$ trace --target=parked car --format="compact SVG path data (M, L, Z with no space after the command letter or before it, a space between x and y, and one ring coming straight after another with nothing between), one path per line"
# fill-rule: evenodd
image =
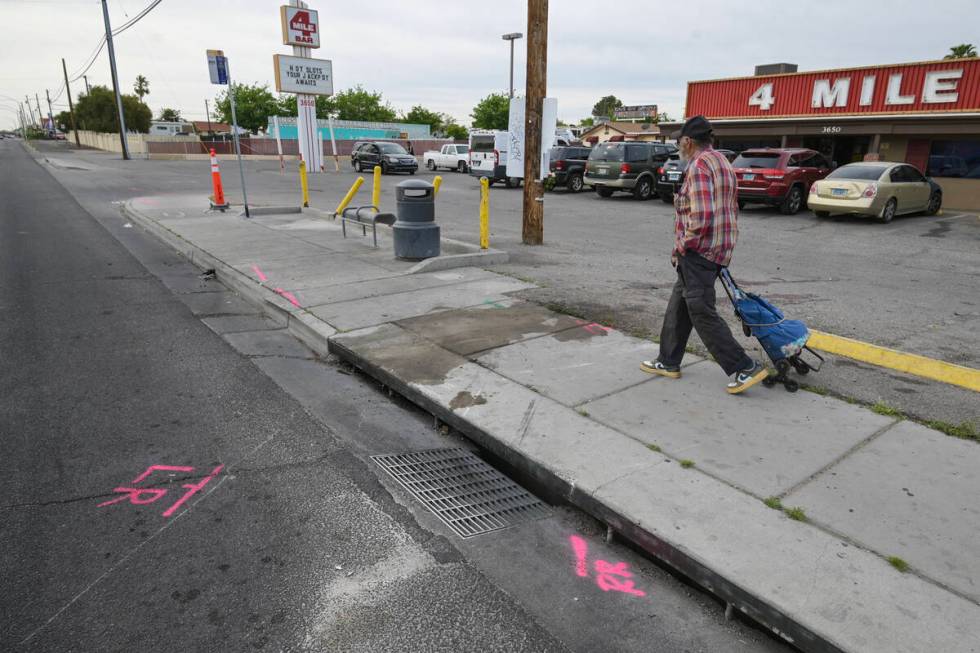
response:
M554 178L556 187L565 187L572 192L579 192L585 188L584 177L586 164L591 151L591 147L577 146L554 147L550 153L550 174Z
M685 162L680 161L679 153L669 155L667 162L657 170L657 181L656 188L658 196L666 203L672 203L674 195L680 188L683 183L687 166ZM724 155L730 163L737 155L736 151L724 149L715 150Z
M380 166L383 175L393 172L408 172L413 175L418 169L418 163L415 157L409 153L399 143L379 141L357 143L351 155L351 161L354 168L359 172L366 170L372 170L376 166Z
M442 146L439 151L428 151L423 154L423 160L428 170L436 171L440 168L447 168L463 173L467 172L469 160L469 146L458 144L447 144Z
M616 191L627 191L632 193L635 198L642 200L650 199L656 192L656 172L677 149L675 145L647 142L607 142L596 145L590 154L586 168L585 183L593 187L599 197L609 197Z
M810 188L809 205L817 217L827 217L833 213L840 213L872 216L884 223L890 222L896 215L921 212L934 216L942 207L942 188L911 165L891 162L864 162L845 165L831 172L825 179L815 182Z
M828 175L833 167L822 154L813 150L794 148L767 148L743 151L732 163L736 173L739 208L743 208L748 203L762 203L778 207L782 213L790 215L805 207L808 193L812 184Z

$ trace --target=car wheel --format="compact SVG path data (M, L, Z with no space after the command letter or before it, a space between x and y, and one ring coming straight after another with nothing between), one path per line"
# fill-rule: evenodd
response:
M382 175L386 175L390 173L389 172L388 167L386 163L382 162L380 165Z
M890 223L895 216L897 209L897 200L894 198L889 198L877 219L882 223Z
M831 215L829 211L822 211L816 210L815 209L814 214L817 218L827 218Z
M737 204L739 210L744 210L746 203L744 200L739 200L738 199Z
M432 161L431 159L426 162L426 166L428 170L432 171L436 171L436 166L433 160Z
M352 168L356 171L359 171L358 167L358 163L356 159L352 158L351 161Z
M457 163L457 171L460 173L466 173L467 169L467 166L465 162L461 161Z
M803 204L803 194L802 189L798 186L793 186L780 206L780 211L784 214L789 215L793 215L799 212Z
M521 178L511 177L507 177L504 183L507 188L516 188L520 186L521 182Z
M936 190L931 196L926 210L926 214L931 216L937 214L941 208L942 204L942 193Z
M633 194L635 199L643 201L649 200L652 195L652 184L650 179L646 177L641 177L637 182L633 190Z
M570 191L576 193L581 192L584 188L584 183L583 178L581 174L574 174L569 177L567 182L567 186Z
M488 179L488 186L491 187L494 185L495 181L496 180L490 179Z
M660 197L663 202L669 204L673 204L674 195L671 193L661 192Z
M611 189L605 187L601 186L595 186L595 191L599 196L604 198L608 198L612 196L614 191Z

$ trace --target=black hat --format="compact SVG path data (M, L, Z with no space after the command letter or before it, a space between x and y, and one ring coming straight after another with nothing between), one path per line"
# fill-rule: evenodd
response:
M675 140L679 140L682 136L687 136L697 140L713 133L713 129L711 124L703 115L698 115L690 118L686 121L681 129L674 132L671 137Z

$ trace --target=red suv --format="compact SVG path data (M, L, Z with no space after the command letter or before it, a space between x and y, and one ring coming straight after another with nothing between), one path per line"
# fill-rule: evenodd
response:
M792 148L766 148L743 151L732 163L737 177L738 204L741 209L747 203L763 203L778 207L783 214L795 214L805 206L810 187L814 182L824 178L831 170L831 166L823 155L813 150Z

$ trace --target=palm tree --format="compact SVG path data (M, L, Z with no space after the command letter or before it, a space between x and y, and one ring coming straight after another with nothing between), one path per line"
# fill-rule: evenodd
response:
M148 80L142 75L138 75L134 85L134 92L140 99L142 102L143 97L150 94L149 85Z
M960 44L950 48L950 53L945 56L944 59L955 59L976 57L978 56L976 48L971 44Z

